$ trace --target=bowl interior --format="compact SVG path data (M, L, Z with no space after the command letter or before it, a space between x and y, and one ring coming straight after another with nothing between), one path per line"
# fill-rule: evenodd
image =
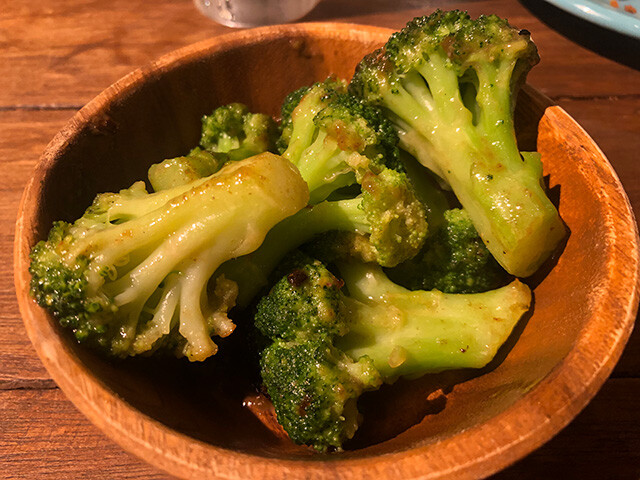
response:
M24 200L19 231L23 248L17 251L17 265L26 279L27 248L45 236L53 220L78 218L98 191L115 191L145 177L149 166L163 159L183 154L199 142L200 116L227 102L244 102L254 110L277 115L284 96L294 89L334 74L349 79L357 62L385 40L389 32L379 29L319 25L303 27L276 27L233 35L182 50L118 82L83 109L47 149ZM481 371L455 371L397 383L361 397L360 407L366 422L340 459L358 459L434 445L482 425L504 413L562 365L602 307L600 300L611 258L610 245L604 240L610 236L609 208L596 193L589 164L576 165L575 139L568 140L555 121L545 120L546 99L526 88L520 96L517 113L518 134L522 150L540 148L551 193L571 234L561 254L549 262L538 275L528 280L534 289L535 309L523 319L497 359ZM291 445L276 425L268 404L256 392L254 380L237 355L225 352L242 352L243 342L238 342L244 325L221 346L221 353L203 365L139 358L122 361L107 361L80 347L28 299L24 286L18 290L28 330L55 380L64 375L62 363L54 359L51 345L83 367L84 372L118 399L147 418L188 437L225 451L245 453L265 458L299 459L312 455L307 449ZM55 336L45 341L39 338L44 324Z

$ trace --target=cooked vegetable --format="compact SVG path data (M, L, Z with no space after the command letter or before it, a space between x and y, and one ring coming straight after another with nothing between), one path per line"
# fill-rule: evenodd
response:
M148 174L151 185L157 191L184 184L217 172L226 162L244 159L267 151L276 152L275 142L278 137L277 123L268 115L250 112L246 104L234 103L216 108L210 115L205 115L202 119L202 129L200 146L193 149L188 155L165 160L150 167Z
M428 16L416 18L392 36L383 48L365 57L357 67L349 88L350 92L383 109L399 134L400 146L448 183L469 216L490 252L510 274L525 277L533 274L565 237L565 229L556 209L544 192L541 163L538 154L520 154L515 136L513 114L516 96L529 70L539 59L537 50L527 31L514 29L504 20L494 15L471 19L468 14L458 11L437 11Z
M250 112L246 105L238 103L233 103L216 108L210 115L202 117L202 130L200 146L210 152L218 152L226 154L229 160L240 160L266 151L275 152L275 143L278 137L278 129L274 120L266 114Z
M366 105L346 92L346 86L341 80L329 79L290 95L283 106L283 133L280 146L286 145L282 155L296 165L309 185L311 201L314 204L326 199L336 190L356 183L360 184L368 173L379 174L383 169L403 170L398 158L397 137L390 123L374 108Z
M272 226L305 206L308 200L308 188L289 162L276 155L266 153L230 165L211 176L156 193L148 194L142 181L121 192L100 194L82 217L73 223L56 222L47 239L37 244L31 254L32 294L38 303L49 310L66 327L72 330L77 340L90 344L112 355L123 357L147 352L163 347L194 360L202 360L216 353L217 348L210 336L228 336L235 326L226 313L234 305L237 289L236 284L220 276L209 282L219 265L227 260L256 250Z
M302 176L309 185L312 205L280 223L268 235L263 245L251 255L228 262L220 269L228 277L238 282L240 289L239 305L244 306L265 286L272 271L289 252L324 233L337 231L341 232L339 242L334 235L324 242L325 248L337 248L348 254L358 253L385 266L393 266L414 256L420 250L427 232L425 205L420 202L398 156L397 138L389 123L375 109L365 106L345 91L345 85L340 81L329 79L310 87L301 89L288 96L283 106L283 143L288 145L283 155L299 168ZM343 189L354 185L356 189Z
M275 408L278 420L294 442L311 445L318 450L341 449L344 441L352 437L358 427L357 399L364 391L378 388L383 381L390 382L401 376L414 377L447 369L483 367L493 358L520 318L529 309L531 295L527 286L516 280L509 285L493 291L475 294L447 294L437 291L410 291L391 282L376 264L340 263L338 268L344 280L339 280L319 262L307 259L276 283L269 294L260 301L255 318L256 327L273 342L262 352L261 363L262 379ZM343 284L348 294L342 291Z
M507 284L511 278L494 259L483 243L466 211L462 209L445 210L443 223L439 227L427 240L423 249L418 255L387 271L390 278L395 282L412 290L431 290L436 289L446 293L476 293L491 290Z
M229 159L222 155L215 156L211 153L198 147L190 151L187 155L168 159L153 165L149 168L148 177L152 187L157 192L187 184L201 178L209 176L220 170L224 164Z

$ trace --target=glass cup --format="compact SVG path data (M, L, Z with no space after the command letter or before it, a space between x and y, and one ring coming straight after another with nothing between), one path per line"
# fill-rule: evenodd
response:
M205 15L217 22L226 26L240 28L285 23L299 19L313 9L320 0L194 0L196 7Z

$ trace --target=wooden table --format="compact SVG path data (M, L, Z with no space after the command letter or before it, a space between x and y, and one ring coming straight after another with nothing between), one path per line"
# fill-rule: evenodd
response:
M229 31L200 15L189 0L120 0L102 1L80 0L1 0L0 5L0 163L2 200L0 207L0 478L34 479L85 478L95 479L169 478L163 473L118 448L76 410L44 370L26 335L17 306L12 279L12 249L15 217L22 189L47 142L82 105L123 75L178 47ZM305 20L351 22L399 28L414 16L430 12L435 6L467 8L472 14L495 13L508 18L514 25L531 31L544 60L529 76L529 82L560 104L592 135L615 167L636 211L640 210L640 42L583 23L538 0L518 2L507 0L482 0L469 2L414 0L324 0ZM640 479L640 332L635 332L611 378L583 413L548 443L495 478Z

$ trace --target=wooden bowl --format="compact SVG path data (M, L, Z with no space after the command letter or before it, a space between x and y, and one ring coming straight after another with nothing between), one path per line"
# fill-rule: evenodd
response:
M389 30L345 24L307 24L269 27L224 35L172 53L120 80L79 111L47 147L24 194L18 218L15 248L15 281L21 310L29 336L48 371L74 404L102 430L125 449L178 477L206 479L223 478L254 479L468 478L488 475L519 459L552 437L586 405L609 375L630 334L638 302L638 236L629 203L613 169L597 146L567 113L531 88L525 88L518 102L517 122L522 149L538 148L542 155L552 194L571 233L562 252L528 282L534 287L535 306L491 365L479 372L452 372L394 384L360 399L365 422L345 453L324 456L291 444L278 428L268 404L255 393L250 380L225 369L220 355L204 365L138 359L107 361L78 346L28 295L30 247L43 238L55 219L73 220L83 212L97 192L118 190L145 176L149 164L184 153L198 142L200 117L220 104L239 100L256 110L276 114L286 92L333 74L349 79L356 63L388 38Z

